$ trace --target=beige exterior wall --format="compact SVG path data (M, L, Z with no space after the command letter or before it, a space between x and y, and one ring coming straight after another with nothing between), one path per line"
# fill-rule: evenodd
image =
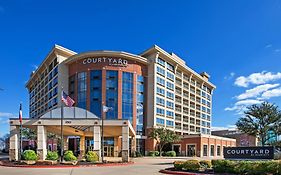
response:
M146 107L146 117L144 123L145 129L153 127L163 126L175 131L181 135L204 133L210 134L212 106L212 92L215 87L212 83L209 82L209 75L205 73L199 74L194 71L186 65L185 61L173 53L169 54L158 46L154 46L143 53L139 56L123 52L100 51L94 52L89 52L78 54L62 47L56 45L36 71L32 75L26 86L29 90L31 94L30 103L30 117L36 118L42 115L47 111L61 106L61 86L68 94L68 83L69 69L68 64L86 56L90 57L94 55L102 56L104 54L120 57L126 57L130 60L134 59L138 61L148 62L147 69L147 80L146 88L147 92ZM165 86L160 86L157 82L157 77L162 77L165 81ZM162 76L157 73L157 67L162 67L165 71L165 75ZM161 98L165 101L164 105L160 105L156 103L157 96ZM164 96L157 94L157 87L161 87L165 92ZM49 76L57 66L58 72L53 78L49 79ZM158 115L156 111L157 107L165 110L164 115ZM167 91L175 95L173 101L167 97ZM158 57L166 61L164 66L159 65L158 61ZM174 80L167 79L167 71L174 75ZM174 103L174 108L172 109L167 106L167 101ZM175 69L171 71L167 69L167 63L171 64ZM54 62L55 59L58 63L50 70L49 68L50 64ZM50 82L54 81L57 76L58 83L49 87ZM167 88L167 81L174 85L173 89ZM156 122L157 118L163 119L164 121L163 125ZM167 109L175 114L171 117L167 116ZM174 123L173 126L168 126L166 121L170 121ZM52 93L52 97L48 98L50 93ZM54 94L55 88L57 92Z

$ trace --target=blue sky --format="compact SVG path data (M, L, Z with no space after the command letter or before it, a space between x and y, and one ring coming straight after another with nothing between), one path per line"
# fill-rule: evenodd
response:
M19 102L23 102L23 114L28 118L28 95L24 85L28 79L31 71L43 60L54 44L58 44L78 52L93 50L120 50L138 54L139 53L155 44L170 52L174 52L185 60L187 65L198 72L207 71L211 76L211 81L217 86L213 98L213 127L231 127L238 119L246 105L257 103L266 100L281 105L280 99L281 93L280 85L281 81L280 65L281 55L281 1L275 0L260 1L254 0L222 0L204 1L192 0L186 1L182 0L174 1L141 1L133 0L93 2L89 1L51 1L39 2L34 0L10 1L0 0L0 56L1 60L0 79L0 87L5 90L0 92L0 136L8 132L7 118L18 115Z

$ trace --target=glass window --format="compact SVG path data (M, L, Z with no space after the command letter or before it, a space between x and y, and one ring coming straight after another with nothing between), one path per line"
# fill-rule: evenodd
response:
M53 79L53 86L55 86L58 82L58 77L57 77Z
M210 156L214 156L214 145L211 145L210 148Z
M108 107L110 107L113 108L106 113L106 118L109 119L117 119L118 117L118 71L114 71L108 70L110 71L106 71L106 106Z
M159 97L156 97L156 102L159 106L160 105L164 106L165 104L165 100Z
M164 115L165 110L161 108L156 108L156 113L159 115Z
M167 116L174 117L174 112L167 110L166 113Z
M156 118L156 123L159 124L164 125L164 119L158 118Z
M169 101L167 101L166 104L168 108L172 108L173 110L174 106L174 103Z
M174 126L174 122L169 120L166 120L166 125L169 126Z
M163 86L165 86L165 80L159 77L157 77L157 84L159 84Z
M170 71L174 71L174 66L169 63L167 63L167 69L172 70Z
M203 156L208 156L208 145L203 145Z
M87 84L87 73L85 72L80 72L79 74L78 72L78 77L77 81L78 85L77 91L78 89L77 96L77 106L81 108L86 109L86 100Z
M174 81L174 74L173 74L169 72L167 72L167 78L173 81Z
M144 116L143 118L144 112L143 106L144 98L144 77L139 75L137 77L137 108L137 113L136 126L137 124L136 131L137 135L144 135L144 129L143 124Z
M165 70L157 66L157 73L163 76L165 76Z
M98 117L101 117L101 103L102 95L101 97L102 91L102 71L100 70L92 70L90 74L90 107L90 111Z
M174 99L174 93L172 93L168 91L167 90L166 96L167 94L167 98L172 99Z
M171 90L174 90L174 84L168 81L167 82L167 88Z
M163 66L165 66L165 61L163 59L159 58L157 58L157 63Z
M221 146L218 145L217 148L217 156L221 156Z
M162 95L164 96L165 94L165 90L159 87L157 87L157 94Z
M122 118L124 119L128 119L132 124L133 118L133 73L125 72L123 72L122 77Z

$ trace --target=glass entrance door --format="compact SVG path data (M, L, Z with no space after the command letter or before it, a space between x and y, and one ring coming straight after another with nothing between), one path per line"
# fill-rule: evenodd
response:
M114 147L112 146L104 146L104 156L107 157L113 157L114 155Z
M194 145L187 145L187 156L190 157L194 157L196 154L196 146Z

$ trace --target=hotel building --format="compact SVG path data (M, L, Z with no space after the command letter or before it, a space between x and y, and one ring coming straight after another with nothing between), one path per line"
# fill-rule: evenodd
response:
M215 144L219 140L226 140L223 146L235 146L235 140L226 138L211 136L211 132L212 94L215 87L209 80L210 76L205 72L197 73L186 65L185 61L173 53L169 53L155 45L142 53L137 55L121 51L93 51L81 53L77 53L56 44L37 69L31 73L30 78L26 85L29 92L30 103L29 115L31 119L39 119L47 113L61 107L61 93L62 89L74 99L76 108L83 109L91 113L100 118L102 105L113 108L104 115L105 120L128 120L136 134L136 150L143 153L155 149L156 142L148 138L147 136L151 128L160 127L164 127L172 130L183 137L182 143L172 145L173 149L183 155L194 156L194 155L203 156L203 149L206 149L200 141L203 137L209 139L213 139ZM112 149L116 152L116 145L121 145L120 138L109 137L105 139L108 144L113 144ZM86 148L91 144L91 138L86 139ZM208 147L212 148L210 141L208 141ZM193 140L197 137L197 141ZM188 142L191 138L192 142ZM114 155L110 153L106 155ZM221 156L220 152L217 156ZM105 152L111 149L110 147Z

